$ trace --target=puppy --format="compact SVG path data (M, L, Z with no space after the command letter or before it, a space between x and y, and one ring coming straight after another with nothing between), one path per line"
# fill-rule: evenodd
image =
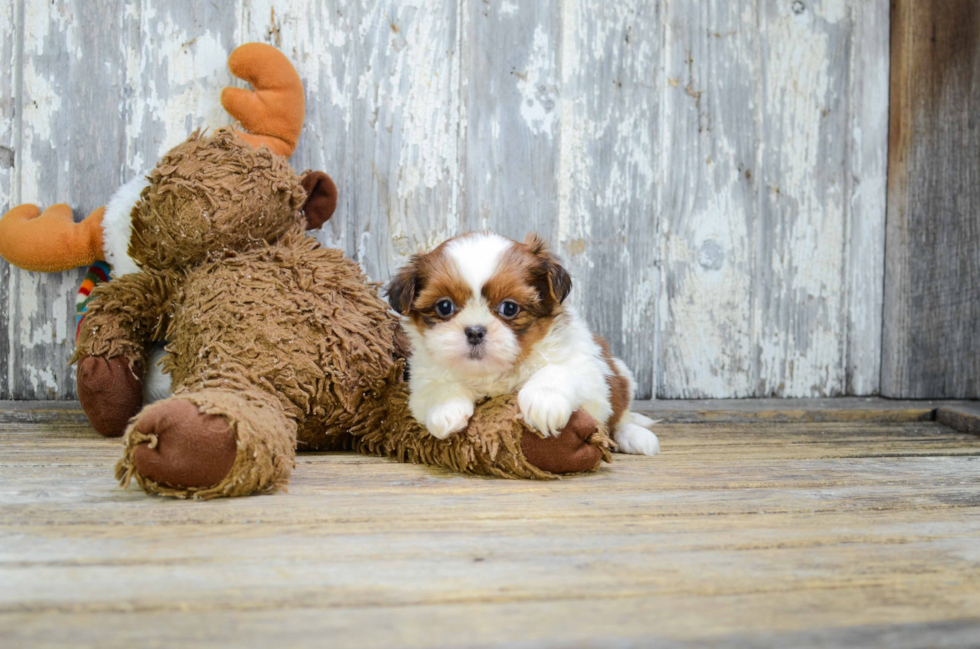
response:
M629 410L634 388L633 376L623 362L612 356L604 340L590 333L584 321L564 302L571 289L571 278L537 235L529 235L523 244L489 232L466 234L446 241L428 254L416 255L391 281L386 290L392 308L402 315L402 326L412 346L409 364L410 409L414 417L440 440L465 428L479 399L517 392L519 406L525 421L546 436L557 436L575 410L581 407L606 426L621 452L651 455L659 453L659 441L651 429L655 422Z

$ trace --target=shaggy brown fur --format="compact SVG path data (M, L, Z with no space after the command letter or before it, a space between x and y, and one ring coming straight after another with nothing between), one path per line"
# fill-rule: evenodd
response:
M169 340L164 370L171 374L174 396L143 410L129 424L117 476L125 484L134 478L147 492L178 497L209 498L267 492L284 486L293 467L295 449L353 448L362 452L443 467L456 471L520 478L549 478L562 471L594 470L610 444L592 420L570 428L562 446L543 447L559 461L548 472L531 463L521 450L526 434L513 399L496 399L479 407L466 432L444 441L432 437L409 415L397 319L358 267L338 250L324 249L304 234L304 193L300 177L267 150L246 147L222 129L209 138L197 134L167 155L149 177L151 183L134 212L134 235L130 252L144 271L120 277L95 289L74 358L124 356L136 373L145 363L143 349L148 340ZM186 446L187 428L206 425L185 407L189 401L201 414L222 417L236 442L227 458L211 457L211 464L232 466L222 480L212 485L173 484L158 476L208 475L198 470L160 471L161 455L135 452L137 448L155 449L176 426L182 427L179 448ZM222 437L209 418L209 436ZM156 482L139 470L149 472L151 458ZM541 443L530 441L541 458Z
M228 129L221 129L209 138L198 132L166 154L149 176L150 183L133 214L132 233L129 253L142 269L184 268L201 261L210 253L220 253L226 250L240 250L275 241L285 232L302 221L300 214L307 196L298 178L285 160L267 150L257 150L238 139Z

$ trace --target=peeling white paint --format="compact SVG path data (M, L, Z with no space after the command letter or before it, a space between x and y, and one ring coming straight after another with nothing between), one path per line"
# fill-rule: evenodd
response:
M12 269L12 273L19 275L19 322L17 328L19 335L18 343L23 347L31 347L45 340L33 338L38 333L33 331L32 323L38 310L39 287L42 276L40 274L30 273ZM46 337L50 339L50 334Z
M298 148L290 161L297 170L308 168L325 171L332 176L341 194L337 212L315 235L322 245L347 249L351 246L354 217L349 212L354 191L352 185L353 177L350 162L355 153L349 139L354 123L352 111L355 91L353 84L357 75L353 52L357 42L354 28L356 7L345 1L334 2L301 0L250 0L243 3L243 19L238 22L234 44L253 41L267 42L281 49L291 60L304 84L307 110L305 124ZM237 80L235 85L245 85Z
M44 368L39 368L29 365L26 368L29 379L33 388L36 392L50 396L50 394L56 394L59 388L58 382L55 375L50 369Z
M39 161L34 157L38 147L49 148L53 141L52 135L56 117L62 108L62 100L49 78L35 67L35 57L25 57L24 74L24 87L23 122L28 126L23 129L21 147L22 164L24 169L38 169ZM40 176L24 172L21 176L21 200L25 202L37 202L41 193L39 187Z
M24 56L21 67L23 96L20 102L22 128L19 146L19 201L39 203L43 208L55 201L67 200L68 158L56 148L66 140L62 120L68 107L62 94L68 90L57 80L77 56L80 46L77 36L78 25L68 6L60 5L24 3ZM47 399L50 390L58 388L56 376L61 376L68 333L70 297L77 287L74 273L47 276L11 268L9 289L13 304L8 312L10 316L12 354L10 372L12 393L17 397L25 392L17 382L27 376L36 396ZM58 57L62 47L68 58Z
M19 25L15 24L16 10L16 3L6 3L0 10L0 57L9 62L0 73L0 143L10 149L13 165L5 168L0 165L0 209L6 209L17 201L19 190L19 146L16 117L20 106L20 90L16 84L15 70L22 69L22 62L16 44ZM8 387L14 384L15 374L14 363L8 358L2 358L0 362L0 371L6 376L0 376L0 392L5 399L11 396ZM8 317L14 305L14 299L11 295L14 280L10 277L5 285L0 285L0 299ZM6 340L8 349L12 349L15 342L14 325L7 325L7 330L0 333ZM0 260L0 265L7 263Z
M10 3L0 10L0 56L9 63L0 73L0 144L15 150L16 106L17 102L14 73L20 66L15 45L15 5ZM0 167L0 207L7 205L12 200L11 179L15 172L14 167Z
M153 6L145 6L142 18L143 25L156 25L159 35L154 41L145 41L139 76L145 81L141 106L147 111L147 116L159 129L157 150L151 159L156 160L168 150L186 139L194 128L222 126L230 121L220 104L219 97L221 88L231 84L233 78L227 68L227 58L230 50L219 37L207 31L193 35L178 27L164 8L161 16Z
M653 388L653 367L660 275L656 265L657 251L650 244L656 237L656 180L659 169L659 141L655 140L656 99L641 85L658 65L658 50L641 46L643 36L629 43L625 35L656 33L657 13L641 2L625 2L600 8L591 3L569 0L562 4L561 83L558 183L558 248L573 276L572 302L606 336L615 353L625 357L638 379L642 396ZM613 310L615 315L599 312Z
M456 40L457 15L428 2L403 2L394 7L376 6L360 18L361 41L369 43L356 80L360 114L366 116L371 140L384 157L376 161L371 175L363 178L379 195L380 202L366 208L379 211L385 227L373 229L373 237L384 237L368 245L372 237L366 230L358 253L370 271L389 273L420 249L428 248L455 234L458 227L457 200L458 190L460 66Z
M846 368L849 393L873 394L878 392L882 357L882 312L885 245L884 241L887 174L889 61L889 33L879 27L888 22L890 7L886 2L867 2L852 5L852 56L848 63L849 81L848 93L851 140L847 165L847 223L845 239L847 245L846 290L847 337Z
M830 24L839 24L846 18L849 5L858 6L862 4L869 6L874 3L866 0L862 3L855 4L846 0L821 0L818 2L809 2L804 4L810 6L817 17L825 21Z
M765 129L784 144L778 147L762 145L765 163L775 168L769 176L781 191L767 193L772 210L782 222L772 236L784 238L785 253L772 256L771 276L782 280L777 290L793 312L780 328L769 326L770 311L756 309L754 330L763 334L758 336L760 380L772 393L813 396L832 396L844 390L844 369L841 356L842 321L839 316L842 308L841 271L844 265L844 226L843 173L831 175L826 182L814 182L818 170L824 171L829 159L823 147L825 111L844 109L836 104L837 88L847 77L840 67L830 70L829 27L796 21L778 15L770 18L764 39L779 55L770 57L766 70L764 105L770 108ZM822 7L840 3L828 2ZM831 90L831 74L835 88Z
M544 134L550 137L554 137L553 128L558 116L557 101L555 52L552 46L547 31L539 25L535 30L524 69L520 75L515 75L517 79L517 87L523 100L521 105L520 112L530 131L536 134Z
M569 245L574 237L583 239L590 229L591 211L582 201L583 193L579 185L580 180L587 176L588 155L585 146L585 137L594 138L594 125L587 123L589 117L584 105L586 98L566 91L561 98L562 128L559 153L559 207L558 242L562 252L584 255L588 263L586 248L578 250ZM562 31L562 50L563 58L562 83L567 86L572 82L574 73L582 64L577 46L578 28L581 24L580 0L569 0L563 4L562 22L568 27Z
M664 171L669 192L663 240L668 274L661 302L661 394L675 397L790 396L831 396L845 391L850 312L842 277L855 277L854 263L848 261L848 183L863 163L846 158L844 116L852 110L847 106L849 73L837 53L848 50L844 43L855 35L847 14L856 3L836 0L778 5L712 3L714 9L703 14L675 4L668 9L668 23L687 28L667 31L667 98ZM887 92L880 92L875 109L866 104L863 114L876 113L878 128L884 128ZM882 229L883 203L873 206L872 229ZM880 297L871 291L868 310L880 312ZM859 79L871 73L860 64L851 72ZM862 382L862 392L875 390L876 378ZM867 363L857 374L868 377L877 372ZM874 59L887 61L887 48L879 48ZM879 343L858 332L873 350ZM884 152L885 142L879 138L874 146ZM871 274L860 283L877 281ZM851 133L859 144L861 132Z
M445 41L436 35L451 32L455 25L449 25L444 17L436 16L429 19L414 21L407 37L408 44L397 60L392 77L407 82L408 89L407 97L393 91L389 98L389 107L402 111L402 142L399 154L400 180L397 194L400 199L406 199L424 190L438 187L455 177L457 161L456 100L446 106L445 97L455 97L459 74L458 59L446 56L443 45Z

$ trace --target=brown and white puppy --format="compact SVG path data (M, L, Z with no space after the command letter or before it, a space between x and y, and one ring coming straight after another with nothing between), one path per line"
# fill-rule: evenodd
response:
M537 235L529 235L523 244L490 232L471 233L448 240L429 253L414 256L409 264L400 270L387 288L390 305L403 316L402 325L412 345L409 380L411 413L433 435L442 439L465 428L479 398L515 393L525 421L546 436L556 436L580 406L607 427L622 452L651 455L660 451L652 420L629 411L634 382L628 367L610 354L604 340L590 333L584 321L564 302L571 289L571 278Z

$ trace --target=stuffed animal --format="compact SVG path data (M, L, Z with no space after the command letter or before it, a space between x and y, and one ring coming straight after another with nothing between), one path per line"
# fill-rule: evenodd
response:
M166 154L149 174L135 178L81 223L74 224L68 206L55 206L43 212L28 204L13 209L0 220L0 255L22 268L50 273L105 259L114 277L91 289L74 356L80 401L94 428L107 437L124 434L124 455L117 466L117 478L125 485L134 477L146 492L178 497L210 498L273 491L288 482L296 449L349 449L458 471L516 478L548 478L564 473L594 470L608 454L609 441L593 418L579 410L557 438L543 439L524 425L513 397L496 398L478 406L467 430L445 441L432 437L409 415L402 343L397 318L356 264L337 250L323 248L304 232L329 220L337 204L337 190L324 172L295 173L286 162L298 139L304 115L302 84L288 60L270 45L250 44L237 48L228 61L233 74L250 82L255 90L225 88L221 102L248 132L222 128L210 135L196 133ZM171 379L172 397L144 407L143 384L149 345L167 340L162 369Z

